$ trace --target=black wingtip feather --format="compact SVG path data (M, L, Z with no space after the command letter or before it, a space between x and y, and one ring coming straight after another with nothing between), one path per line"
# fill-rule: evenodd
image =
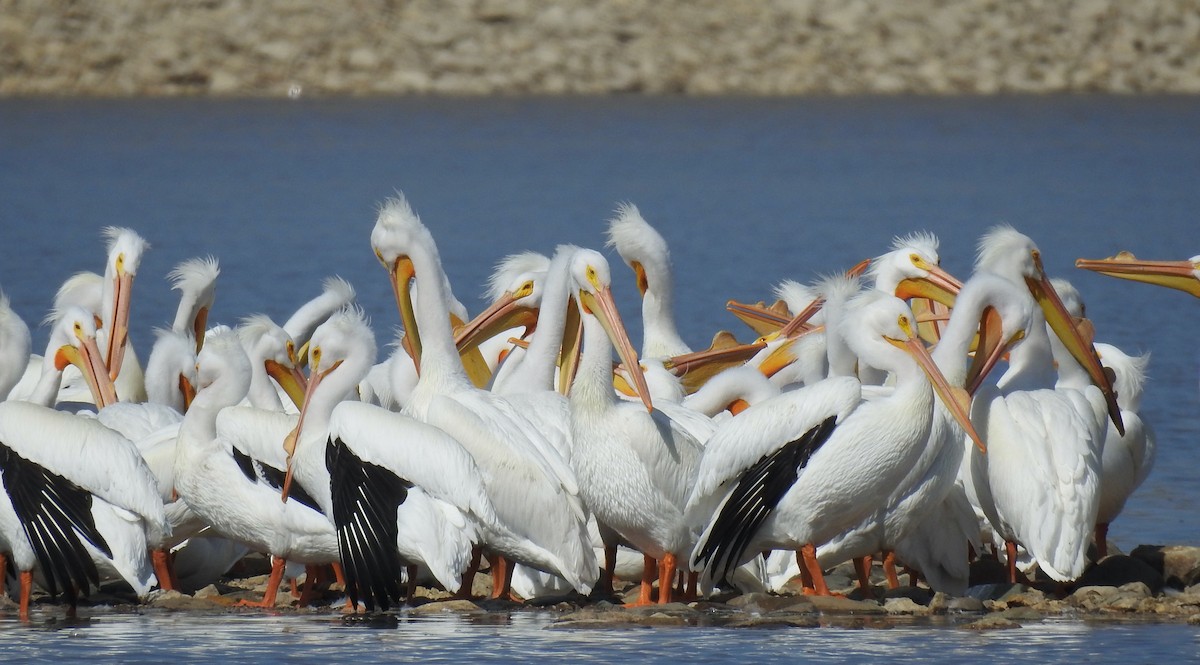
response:
M346 592L355 606L361 598L368 611L374 611L377 604L382 611L401 603L400 573L402 566L397 540L398 528L395 511L406 500L408 490L414 485L384 468L364 461L350 450L341 439L329 439L326 451L326 465L330 474L334 524L338 534L339 552L346 578Z
M813 454L831 435L836 425L836 416L830 416L795 440L764 456L741 475L721 510L715 518L706 540L701 544L693 563L711 570L713 580L725 584L740 563L747 548L760 528L785 494L793 485Z
M70 603L74 605L77 590L86 595L91 586L99 586L99 576L95 564L82 543L83 538L108 557L112 557L111 549L96 527L91 511L93 498L91 494L69 480L19 455L9 447L0 443L0 478L30 543L51 595L57 595L60 582Z

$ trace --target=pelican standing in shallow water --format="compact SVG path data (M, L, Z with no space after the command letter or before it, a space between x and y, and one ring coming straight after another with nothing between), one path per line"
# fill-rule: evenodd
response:
M361 597L368 611L400 603L398 577L403 564L409 565L409 598L415 585L415 565L425 565L446 590L455 591L463 585L462 576L482 531L497 528L495 512L474 461L458 442L439 429L377 406L343 399L370 369L375 357L375 339L359 311L351 309L336 313L312 334L309 348L311 376L289 465L296 481L315 498L336 529L349 598L355 606Z
M79 367L90 385L109 385L103 392L111 395L111 386L95 336L91 314L75 307L65 312L50 342L59 349L50 353L36 394L41 404L8 400L0 404L0 477L4 490L0 497L0 540L11 555L20 579L20 618L28 621L33 567L38 566L51 593L56 594L61 583L74 612L76 593L99 583L98 563L123 577L141 597L156 582L147 557L148 547L156 547L170 531L155 480L138 451L129 440L92 419L50 409L61 380L61 368L69 361Z
M735 566L768 549L797 549L803 574L810 576L815 593L829 594L815 556L815 547L865 518L914 467L930 435L935 391L969 435L975 433L968 420L966 395L949 387L916 334L916 322L909 308L897 298L870 292L850 301L844 327L847 342L861 359L896 376L892 395L863 402L861 382L851 377L834 377L756 404L721 426L708 442L688 509L690 518L704 530L690 558L693 569L704 571L706 585L726 579Z
M1123 425L1112 387L1089 340L1085 340L1045 274L1040 252L1032 240L1007 225L992 228L981 240L976 269L994 273L1029 291L1038 305L1029 334L1010 354L1009 368L996 385L981 387L972 406L972 418L990 448L987 457L971 452L970 469L973 502L981 508L998 535L1004 539L1008 557L1010 581L1016 581L1016 544L1021 544L1048 576L1057 581L1075 580L1083 572L1097 514L1105 411L1122 433ZM1056 389L1055 363L1078 363L1077 371L1096 385ZM1070 355L1055 356L1050 334L1051 329Z
M683 511L701 453L701 444L673 425L661 412L654 411L642 371L614 303L608 262L598 253L583 249L576 251L571 263L574 296L583 321L582 356L570 391L571 427L574 449L571 462L578 475L581 493L599 520L644 554L645 564L638 604L650 604L656 559L660 603L670 602L678 558L688 554L694 539ZM643 404L619 401L614 394L611 363L614 345Z
M497 513L499 526L484 533L484 549L507 559L494 567L494 595L507 594L511 568L506 565L513 561L564 577L579 593L589 593L599 574L587 529L588 515L573 472L556 448L503 397L472 386L454 342L450 321L448 285L433 238L403 198L388 200L381 208L371 239L375 252L392 277L407 335L417 353L420 377L402 413L446 431L467 449L484 475L484 485ZM415 276L418 285L410 291L408 281Z

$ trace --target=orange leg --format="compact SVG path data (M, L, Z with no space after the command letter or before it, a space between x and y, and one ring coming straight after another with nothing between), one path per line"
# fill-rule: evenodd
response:
M170 554L164 548L159 548L151 551L152 564L156 575L158 579L160 588L164 590L178 590L179 586L175 574Z
M883 566L889 589L897 589L900 585L896 564L896 558L893 550L883 550L884 555Z
M1012 541L1006 541L1005 544L1007 558L1009 578L1009 582L1015 585L1018 581L1016 563L1017 557L1016 544Z
M319 573L320 567L316 565L306 565L306 580L302 591L298 597L298 606L304 607L311 603L315 594L315 590L318 583ZM293 586L296 581L293 580Z
M270 608L274 607L277 594L283 575L286 561L279 557L274 557L272 561L272 570L269 578L267 587L262 600L258 602L243 600L236 603L239 606L266 608Z
M19 617L22 622L29 622L29 608L32 585L32 571L21 571L19 575L20 591Z
M672 602L672 582L674 579L677 566L677 561L676 557L673 553L667 552L659 562L659 604L664 604Z
M796 559L800 569L800 574L802 585L802 592L806 595L815 595L814 581L812 576L807 567L802 550L796 550Z
M406 601L410 604L415 596L417 585L417 575L418 569L417 565L408 565L406 570L408 581L406 592Z
M644 555L644 565L638 602L625 605L631 607L642 606L652 604L652 588L656 572L656 560L647 555Z
M462 576L462 583L458 591L455 595L455 599L465 599L469 600L473 599L472 589L474 579L479 567L482 554L481 547L477 545L473 547L471 561L467 569Z
M822 571L816 558L815 550L815 546L812 543L803 545L800 551L802 560L801 565L802 569L807 568L808 572L813 584L813 588L812 595L820 595L827 596L831 595L825 581Z
M872 556L863 556L852 559L858 580L859 588L866 597L874 597L874 592L870 580L870 572L872 564Z
M504 557L499 555L488 556L488 559L491 567L492 587L492 592L490 598L495 599L500 598L504 592L504 580L507 574L506 571L508 563Z
M1107 556L1107 541L1108 523L1098 523L1095 528L1095 532L1094 537L1097 550L1097 558L1102 559Z
M604 554L605 558L604 565L597 587L601 594L612 596L614 593L614 586L615 570L618 544L614 543L604 545Z

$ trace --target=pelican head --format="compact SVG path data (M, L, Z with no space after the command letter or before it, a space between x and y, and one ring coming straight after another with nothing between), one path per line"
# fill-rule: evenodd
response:
M510 281L506 288L493 284L492 291L503 289L498 295L493 296L493 304L473 319L465 324L456 332L455 339L456 346L461 350L475 346L504 331L516 327L524 327L527 335L536 325L538 313L544 289L546 272L542 271L530 271L509 275Z
M570 272L573 280L575 295L581 315L594 317L601 324L617 351L618 356L628 372L634 388L649 412L653 408L645 376L638 361L637 355L621 320L611 290L611 273L607 260L596 251L585 249L578 249L571 260Z
M105 362L112 380L119 374L128 337L132 284L144 252L149 246L147 242L131 229L116 227L106 227L103 232L108 242L105 274L106 286L104 308L102 316L107 333L107 345L105 353ZM107 290L107 284L111 284L111 291Z
M616 215L609 223L607 245L614 248L634 273L639 291L644 296L652 284L662 284L670 279L669 270L670 261L668 245L662 237L650 224L645 221L637 207L630 203L620 203L616 211Z
M215 290L216 280L220 273L219 264L213 256L202 258L191 258L180 263L168 276L172 284L172 289L180 291L180 302L172 328L178 332L190 332L198 353L203 345L208 316L215 301Z
M1124 427L1110 377L1106 374L1090 339L1086 339L1054 288L1044 269L1040 250L1031 239L1008 225L1000 225L988 231L981 240L975 269L993 272L1019 284L1023 282L1040 307L1048 324L1074 358L1088 373L1093 383L1103 392L1108 405L1110 418L1120 433L1124 435Z
M90 388L97 407L102 408L117 401L117 396L110 376L105 365L96 340L97 331L93 314L80 307L69 307L62 314L51 337L51 348L57 347L53 353L54 367L60 371L69 363L79 368Z
M251 363L262 363L267 374L279 384L298 408L303 402L307 381L300 369L298 351L293 340L282 327L265 315L259 314L245 317L236 331Z
M157 329L154 334L156 338L147 362L145 373L147 395L151 402L165 404L182 413L186 410L195 394L197 345L188 331L176 331L172 329Z
M918 232L906 236L894 238L891 251L872 260L868 272L877 289L886 293L895 293L902 297L906 296L897 292L897 288L905 279L915 279L924 280L956 293L962 286L961 282L940 267L940 256L938 252L938 239L932 233Z
M898 298L876 291L872 291L856 297L848 303L845 326L847 342L859 357L875 367L888 368L898 367L897 358L885 349L893 347L902 351L923 371L935 392L955 419L981 450L986 452L986 447L970 421L970 399L965 390L950 385L930 355L924 343L917 333L917 321L907 304ZM878 342L879 338L888 344L881 346ZM893 358L890 362L884 353Z
M415 360L420 358L420 342L412 299L411 281L415 274L412 260L409 254L415 246L424 246L436 254L436 246L431 235L402 194L386 200L380 208L371 236L371 243L377 257L388 271L402 322L407 333L404 342Z
M292 460L298 441L302 438L305 425L310 419L314 396L328 394L330 399L341 400L367 373L375 362L377 352L375 338L363 311L355 306L348 306L336 312L315 330L310 340L309 351L309 362L310 374L296 427L285 440L283 446L287 454L288 466L282 489L282 498L286 501L293 473ZM326 387L332 391L319 389L323 382L339 368L343 368L335 382Z

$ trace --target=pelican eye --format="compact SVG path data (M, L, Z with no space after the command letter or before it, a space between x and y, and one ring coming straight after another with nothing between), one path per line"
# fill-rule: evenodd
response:
M526 281L518 290L516 297L525 297L531 294L534 289L534 285L533 281Z

